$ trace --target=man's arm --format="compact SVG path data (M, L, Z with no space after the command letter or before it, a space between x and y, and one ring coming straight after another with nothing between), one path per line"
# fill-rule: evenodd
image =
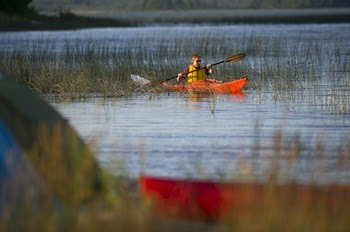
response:
M182 79L186 78L189 72L189 68L184 69L181 73L178 74L177 81L180 82L182 81Z

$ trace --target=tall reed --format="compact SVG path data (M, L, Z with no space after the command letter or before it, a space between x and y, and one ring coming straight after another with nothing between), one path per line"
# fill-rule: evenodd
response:
M326 36L309 39L301 36L290 38L278 34L273 36L252 34L232 35L227 32L219 35L214 33L193 35L182 37L177 34L159 37L149 35L139 38L130 37L99 41L91 40L72 40L64 42L41 41L25 44L21 47L10 49L3 47L0 53L0 69L36 92L43 94L65 94L75 97L86 97L96 93L106 97L127 95L133 92L136 88L130 78L130 74L137 74L150 79L164 79L174 76L189 65L191 55L198 52L202 54L204 63L213 63L224 59L234 53L243 52L247 53L246 59L236 63L225 64L215 67L215 78L225 81L245 76L250 78L244 90L252 90L262 94L267 91L274 93L274 100L278 101L283 100L305 101L310 103L310 107L317 105L319 100L325 103L326 111L331 108L331 112L337 111L344 115L349 112L349 100L350 59L340 48L347 43L346 37L330 38Z

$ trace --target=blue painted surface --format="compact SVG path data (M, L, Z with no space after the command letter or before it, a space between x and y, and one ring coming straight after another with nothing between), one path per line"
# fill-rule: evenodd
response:
M19 146L16 142L10 131L7 129L3 122L3 121L0 120L0 189L1 189L5 181L10 178L16 172L20 165L23 159L23 153Z
M23 153L19 146L16 142L10 131L7 129L2 120L0 120L0 215L5 208L5 206L9 198L12 194L12 182L16 173L20 171L21 164L23 163Z

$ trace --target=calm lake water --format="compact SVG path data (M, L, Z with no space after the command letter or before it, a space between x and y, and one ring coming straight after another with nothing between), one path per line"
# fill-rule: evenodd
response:
M157 176L203 178L236 179L249 178L252 174L257 180L265 177L266 171L272 164L274 151L275 135L280 131L283 135L281 144L282 148L281 171L287 178L291 177L302 180L309 180L318 172L318 181L348 181L350 176L348 160L340 166L339 157L335 154L345 139L349 140L350 117L342 117L322 116L315 110L311 110L304 107L302 101L297 108L295 103L286 102L282 104L276 104L272 101L267 99L261 102L256 97L259 93L245 91L245 95L233 96L203 96L172 93L153 96L143 95L135 95L131 97L118 99L90 99L86 101L63 103L52 103L55 108L64 115L86 140L94 142L99 162L117 175L126 175L136 176L141 172ZM288 152L296 140L300 142L302 149L301 155L294 164L287 161L291 158ZM318 142L323 144L327 157L320 163L314 153ZM328 172L324 173L323 166L327 167Z
M300 180L315 179L320 182L349 182L350 178L349 147L350 133L350 116L347 112L350 100L350 72L348 62L350 54L350 24L309 24L307 25L251 25L201 26L158 26L139 28L119 28L93 29L69 31L23 32L0 33L0 52L9 54L23 50L51 49L55 53L61 53L77 46L93 46L95 48L122 50L126 46L132 46L136 50L146 44L148 49L159 48L159 41L170 40L167 48L171 47L175 38L193 37L207 33L211 36L220 35L231 39L234 51L241 50L234 41L254 38L254 36L285 41L286 47L274 47L270 49L284 49L287 57L292 47L308 44L315 40L321 40L320 46L340 46L336 50L338 60L346 63L333 70L337 77L324 82L310 83L303 92L288 92L289 97L276 99L276 92L269 90L259 91L245 88L244 94L232 96L191 95L174 93L150 94L136 94L123 98L104 99L96 98L70 102L50 102L75 127L82 137L93 144L99 163L117 175L129 175L135 177L141 172L157 176L227 179L266 178L268 168L273 165L272 158L278 148L276 134L282 133L280 168L281 178L294 178ZM256 58L250 61L248 53L247 61L251 63L251 70L258 64L262 66L269 60ZM324 53L324 66L330 65L334 53ZM291 148L296 144L300 145L301 151L299 157L294 157ZM322 150L325 155L314 155L318 144L324 144ZM321 82L329 74L323 70L314 70L320 74ZM337 155L340 150L348 151L345 158ZM249 77L248 82L254 83L257 77ZM303 46L292 49L304 50Z
M247 42L255 37L261 38L282 39L287 42L298 41L302 40L306 44L311 42L316 39L324 39L324 43L334 40L341 43L341 55L350 55L350 44L348 40L350 36L350 24L345 23L341 24L319 24L291 25L280 24L266 25L226 25L222 26L214 25L210 26L200 25L159 26L132 28L105 28L87 29L68 31L52 31L0 32L0 52L6 52L19 51L22 49L28 50L33 49L48 48L54 51L61 52L69 49L73 49L80 45L84 45L96 48L122 49L126 46L134 46L137 50L142 43L147 43L148 47L159 47L159 41L169 40L169 44L163 44L169 46L174 42L185 38L208 37L218 38L218 42L223 42L222 38L231 45L231 50L229 54L242 48L236 47L236 42L244 38ZM289 43L290 47L296 43ZM215 44L210 45L215 47Z

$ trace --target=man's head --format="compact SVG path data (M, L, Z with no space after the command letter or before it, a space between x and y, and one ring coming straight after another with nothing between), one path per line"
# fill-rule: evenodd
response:
M192 56L192 62L195 67L200 67L201 63L201 55L197 54L196 54Z

